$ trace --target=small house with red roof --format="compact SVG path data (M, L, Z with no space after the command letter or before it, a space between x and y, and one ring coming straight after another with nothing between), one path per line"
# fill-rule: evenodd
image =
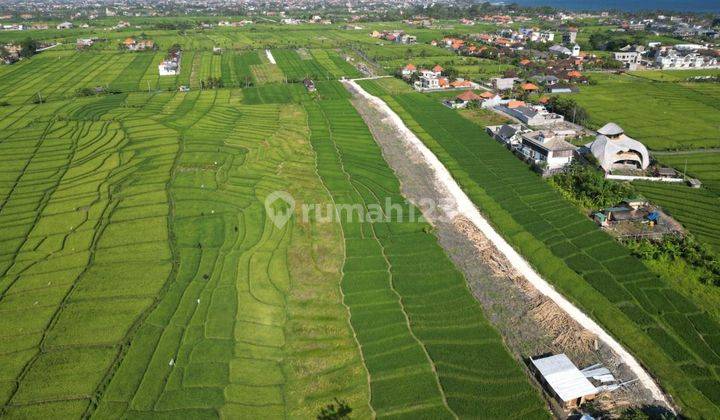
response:
M412 75L413 74L417 73L417 69L415 65L411 63L408 63L401 71L403 77L408 77Z
M462 79L456 79L456 80L450 83L453 88L460 89L464 89L476 87L474 83L470 81Z
M442 103L446 106L453 109L465 108L471 103L479 103L482 99L482 97L476 94L472 90L468 90L456 96L454 100L446 100Z

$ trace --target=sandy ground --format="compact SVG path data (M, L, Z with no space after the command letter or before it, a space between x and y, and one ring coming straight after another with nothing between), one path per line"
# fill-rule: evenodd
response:
M472 292L482 305L488 317L501 332L512 352L526 363L533 357L550 353L566 353L581 367L600 362L622 380L639 379L632 384L612 393L610 398L601 399L608 409L620 410L626 406L649 405L669 405L665 396L651 377L627 351L595 322L573 305L537 274L523 258L489 225L438 159L404 124L400 118L380 99L369 94L353 81L344 81L345 85L354 95L353 103L368 124L383 152L384 156L399 178L406 198L423 209L422 200L430 198L442 204L440 211L424 212L435 228L441 244L465 275Z

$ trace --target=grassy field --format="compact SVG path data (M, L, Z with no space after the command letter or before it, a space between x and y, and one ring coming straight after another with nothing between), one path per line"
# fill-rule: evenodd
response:
M583 86L578 94L572 96L581 105L586 108L590 116L591 126L598 128L610 121L620 124L630 136L642 142L651 149L684 149L720 147L720 85L708 83L690 83L679 81L674 72L651 72L628 75L592 74L592 79L598 81L596 85Z
M488 323L468 289L463 277L453 266L424 223L399 220L400 214L407 215L411 210L399 193L399 183L383 160L380 150L361 118L347 100L306 103L313 146L317 153L319 173L336 204L370 209L374 206L383 206L386 198L403 207L401 212L380 223L355 218L342 220L347 258L343 267L343 291L370 376L372 405L379 417L407 418L504 417L544 418L548 415L538 395L507 351L500 337Z
M632 351L646 365L689 416L714 417L720 414L720 396L716 392L720 384L717 370L720 366L719 321L695 304L687 291L654 275L638 260L606 234L599 232L596 226L498 143L492 140L473 124L431 98L415 93L382 96L446 165L470 197L508 241L522 253L534 267L567 296L593 316ZM371 80L363 85L374 85Z
M17 104L69 99L77 96L78 89L99 87L123 92L176 90L181 84L199 90L201 82L211 78L220 78L225 87L242 87L290 81L302 81L306 76L318 80L335 80L344 76L357 77L361 74L333 50L316 50L314 58L301 60L294 50L275 50L278 65L268 63L263 51L224 51L220 54L214 54L210 51L187 49L183 52L179 76L158 76L158 64L165 58L165 52L128 52L92 49L84 52L61 50L51 50L11 66L2 66L0 74L0 101Z
M714 192L720 196L720 151L703 151L696 153L680 153L669 155L664 155L656 156L657 159L664 164L672 166L682 172L687 172L688 176L695 177L701 180L706 188Z
M337 77L360 75L335 46L346 38L345 32L316 29L291 31L286 36L270 33L211 31L181 35L174 31L144 31L161 45L183 44L180 75L159 78L156 68L165 51L129 53L102 44L82 53L62 47L0 70L0 125L0 315L5 321L0 328L0 416L10 418L65 417L311 418L336 397L348 401L356 418L549 417L542 396L486 317L436 239L426 223L304 220L296 214L283 226L273 225L264 197L275 191L288 191L299 205L357 204L366 208L389 197L411 211L400 195L399 185ZM116 94L77 96L77 89L100 86L115 90ZM263 50L238 48L258 43L271 47L279 64L269 64ZM307 75L316 78L317 93L309 93L301 83L284 83ZM220 77L226 88L200 91L200 81ZM290 44L312 38L307 49ZM179 85L191 86L190 93L176 92ZM207 45L227 48L215 55ZM129 33L112 33L110 43Z
M2 327L0 394L7 418L34 416L49 410L62 417L78 417L91 412L100 417L182 412L198 417L261 415L251 407L273 416L310 417L337 395L347 399L360 417L370 413L366 373L341 300L340 285L343 248L339 225L290 223L280 230L270 223L263 206L264 195L273 190L289 190L298 201L320 203L330 200L315 172L303 110L297 105L241 105L231 90L177 94L132 94L113 107L99 99L60 103L69 114L57 122L50 106L19 107L3 118L2 212L3 240L0 285L0 311L7 321Z
M509 352L427 224L421 221L300 218L300 204L341 205L368 210L389 198L407 213L415 210L402 198L398 182L337 78L360 76L345 55L360 49L390 70L407 61L455 66L465 74L487 77L505 69L485 60L460 58L439 47L379 45L368 30L396 29L397 23L369 24L362 32L314 25L176 31L154 29L152 21L132 20L145 28L102 32L108 40L78 53L74 40L95 30L32 32L36 38L63 42L62 46L0 70L0 141L0 318L0 416L8 418L147 418L151 417L232 418L311 418L336 397L348 401L356 418L548 418L549 411L521 364ZM494 115L470 110L460 113L443 108L436 97L410 93L407 84L392 78L365 83L374 94L383 95L446 164L500 231L569 297L626 342L691 417L720 417L720 338L718 313L697 305L684 285L657 278L612 242L476 126L499 121ZM650 75L621 77L620 88L600 80L577 97L613 117L619 109L603 99L611 91L656 109L627 104L628 120L618 120L632 135L654 147L713 146L716 108L702 86ZM713 224L696 216L713 210L713 198L702 191L685 223L705 241L717 241ZM296 201L296 211L287 224L275 225L264 199L274 191L288 191ZM157 68L169 45L183 45L180 75L160 78ZM118 50L120 40L142 32L160 46L158 51L131 53ZM658 130L663 100L688 114L687 130L670 121L670 129ZM688 155L688 170L713 187L713 160ZM685 197L679 191L646 191L665 201L669 211ZM407 28L423 42L442 37L444 31ZM78 96L77 89L99 87L117 91L112 95ZM202 80L222 79L223 89L199 90ZM297 81L309 76L316 80L317 92L310 93ZM264 49L272 50L278 64L269 64ZM637 93L649 84L650 100ZM1 42L9 42L14 34L0 33ZM190 86L190 93L176 92L179 85Z
M644 183L637 182L633 183L644 196L660 206L667 211L700 240L712 246L715 251L720 252L720 198L716 193L702 189L692 189L682 185L673 185L662 183Z

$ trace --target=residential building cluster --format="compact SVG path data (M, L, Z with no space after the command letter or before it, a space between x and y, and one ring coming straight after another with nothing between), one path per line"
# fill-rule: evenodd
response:
M145 39L138 40L132 37L127 37L123 42L123 47L129 51L139 51L152 50L156 48L154 41Z
M415 89L419 91L433 91L449 89L475 89L479 87L477 83L457 77L454 81L450 81L450 78L443 74L444 70L440 65L436 65L431 69L422 69L418 70L414 64L410 63L400 70L401 77L412 84Z
M396 43L403 44L414 44L418 41L416 36L407 34L404 30L394 30L392 31L374 31L369 35L373 38L380 39Z
M174 47L171 48L166 57L158 66L159 74L161 76L171 76L178 75L180 71L181 49Z
M662 45L658 42L650 42L647 46L641 45L628 45L613 54L614 59L620 62L629 70L635 70L643 68L655 68L665 70L690 69L705 69L720 68L720 50L710 48L706 45L692 44Z

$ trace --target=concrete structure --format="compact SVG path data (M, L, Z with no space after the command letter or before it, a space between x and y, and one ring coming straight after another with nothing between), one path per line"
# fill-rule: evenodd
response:
M492 78L491 81L493 85L496 90L509 90L513 89L515 82L519 79L515 78Z
M179 66L177 62L169 60L165 60L158 65L159 75L162 76L168 76L175 75L179 74Z
M455 100L447 100L443 101L443 104L448 107L454 109L465 108L471 103L477 103L483 100L483 98L472 91L468 90L456 96Z
M500 142L505 144L513 148L517 148L521 143L522 135L530 130L523 128L522 124L505 124L498 126L487 126L486 129L487 133Z
M526 124L532 126L546 126L564 121L564 117L561 115L549 112L543 106L521 106L516 108L512 108L507 106L498 107L499 110L511 116L516 118Z
M576 43L572 49L571 56L574 57L580 57L581 55L581 47L577 44Z
M563 34L563 43L566 45L572 45L576 44L577 35L578 33L577 29L572 28Z
M625 67L631 70L635 70L641 62L641 58L642 56L640 52L632 51L626 52L618 52L614 53L614 59L623 63Z
M646 169L650 162L649 154L645 146L641 143L625 135L623 129L615 123L609 123L598 130L598 134L595 140L587 146L602 168L607 172L619 169Z
M720 63L716 57L698 54L697 52L689 52L672 49L664 53L658 53L655 59L655 67L662 69L693 69L716 68L720 68Z
M548 131L535 131L522 134L520 149L522 153L536 164L541 164L546 163L546 171L555 171L563 168L570 164L574 158L577 147L569 143L563 139Z
M561 45L555 45L549 48L549 52L558 55L572 56L572 52L573 51L568 48Z
M531 362L538 378L542 384L565 409L570 409L575 408L587 401L593 400L597 393L597 389L574 364L564 353L543 358L532 359Z

